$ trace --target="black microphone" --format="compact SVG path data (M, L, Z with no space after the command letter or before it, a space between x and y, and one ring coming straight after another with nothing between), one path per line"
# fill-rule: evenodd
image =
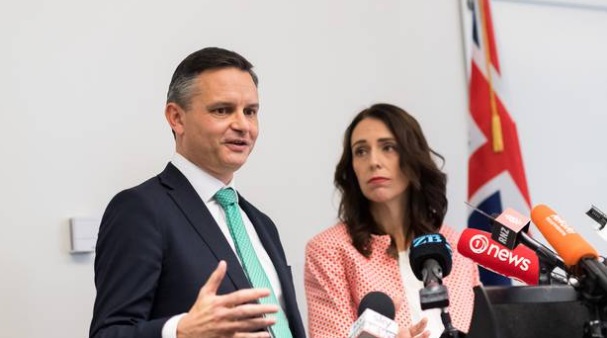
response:
M418 280L423 281L426 287L433 282L438 282L442 285L442 278L448 276L451 271L452 265L452 250L449 244L443 235L436 233L419 236L413 239L410 254L410 263L413 271Z
M398 324L394 321L395 315L395 307L391 298L383 292L374 291L365 295L361 301L357 309L358 319L352 326L348 338L393 338L397 336L398 332Z
M357 314L360 317L364 311L368 308L373 310L384 316L393 320L395 317L395 307L393 302L391 298L386 294L382 292L378 291L373 291L365 295L361 301L358 307Z
M452 324L450 315L447 309L449 305L449 300L447 288L443 284L442 279L448 276L452 268L452 251L451 247L443 235L436 233L419 236L413 239L410 251L410 265L416 277L424 283L424 288L420 290L420 302L422 310L437 308L441 308L441 319L445 329L440 338L463 338L467 335L456 329Z
M492 222L492 239L507 247L508 249L513 250L521 243L535 251L540 261L540 275L539 284L549 284L556 282L562 283L562 278L552 272L556 266L569 274L569 270L562 259L553 251L527 234L531 220L530 218L523 215L511 208L507 208L496 218Z

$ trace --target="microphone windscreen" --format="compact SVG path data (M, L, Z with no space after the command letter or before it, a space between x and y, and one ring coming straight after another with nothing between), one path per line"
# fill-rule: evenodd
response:
M531 216L533 222L537 227L545 238L555 250L563 260L567 266L575 266L583 258L589 257L594 258L598 257L597 251L586 241L557 214L552 209L545 205L537 205L532 209Z
M413 239L409 255L411 268L418 280L423 280L422 272L425 261L429 259L434 259L439 263L442 269L443 278L448 276L452 267L452 252L450 245L442 234L436 233L419 236Z
M540 265L538 256L530 249L522 244L518 245L514 250L510 250L495 241L491 237L491 233L471 228L467 228L461 233L457 248L459 253L487 269L495 272L501 275L521 281L529 285L537 285L539 282Z
M370 292L363 297L358 307L357 314L359 318L366 309L370 309L394 321L395 315L395 308L393 300L386 294L382 292L378 291Z

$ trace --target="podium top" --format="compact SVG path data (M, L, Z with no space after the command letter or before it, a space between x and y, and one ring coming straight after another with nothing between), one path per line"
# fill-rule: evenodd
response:
M536 338L540 337L561 338L575 338L584 337L584 326L590 319L589 309L585 306L577 292L573 287L566 285L545 285L540 286L508 286L482 287L478 286L474 288L475 297L474 310L471 324L467 338Z
M543 286L488 286L483 288L487 296L492 304L499 304L550 303L573 302L579 300L578 292L572 286L566 285L547 285Z

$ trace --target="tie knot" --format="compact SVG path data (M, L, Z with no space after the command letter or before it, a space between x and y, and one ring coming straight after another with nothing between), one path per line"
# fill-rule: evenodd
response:
M230 205L236 204L237 198L235 191L231 188L225 188L220 190L214 195L215 200L224 208Z

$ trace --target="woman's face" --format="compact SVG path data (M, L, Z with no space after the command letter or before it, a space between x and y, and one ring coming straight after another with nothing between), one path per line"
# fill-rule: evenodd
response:
M353 156L352 165L363 194L369 200L376 203L387 203L401 198L408 187L409 181L400 168L400 161L397 142L394 136L383 122L374 118L364 118L353 130L350 144Z

